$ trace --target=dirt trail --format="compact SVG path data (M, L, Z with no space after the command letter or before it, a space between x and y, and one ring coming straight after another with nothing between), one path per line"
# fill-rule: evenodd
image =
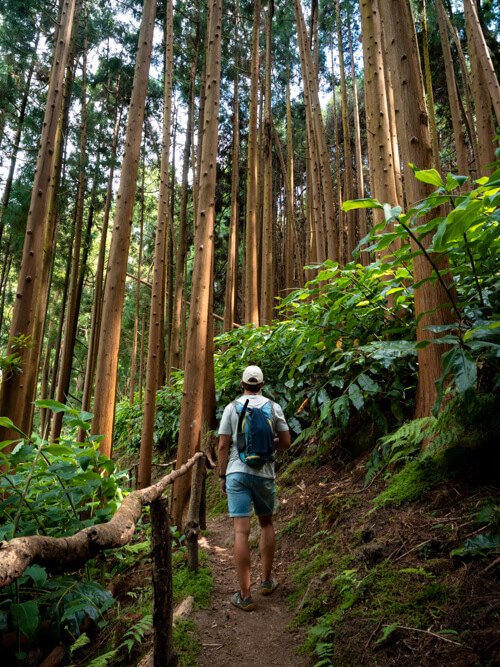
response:
M286 601L290 588L287 580L286 567L278 548L275 563L275 572L280 581L280 587L270 596L264 597L258 593L259 572L257 550L252 548L252 594L257 606L253 612L243 612L230 604L231 593L239 589L232 559L232 526L229 518L219 517L209 522L208 537L201 539L201 546L208 552L214 581L214 587L211 608L196 611L193 616L199 630L202 646L202 654L199 659L199 667L220 667L235 664L241 667L249 667L265 665L284 667L304 666L310 664L305 658L296 654L296 649L300 642L299 636L288 629L292 616ZM257 544L258 527L253 517L250 544Z

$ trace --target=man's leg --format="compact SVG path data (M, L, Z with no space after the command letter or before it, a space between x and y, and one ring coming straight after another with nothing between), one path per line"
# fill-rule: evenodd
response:
M250 586L251 582L250 569L250 551L249 547L250 517L234 517L234 557L237 575L240 585L240 592L243 599L250 597Z
M273 523L273 515L261 516L258 517L261 529L259 545L261 559L262 581L270 581L275 551L275 533Z

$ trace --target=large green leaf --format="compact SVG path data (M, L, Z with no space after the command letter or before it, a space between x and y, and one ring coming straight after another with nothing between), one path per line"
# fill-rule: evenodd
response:
M409 167L410 166L414 173L416 179L422 182L433 185L437 187L444 187L444 183L439 173L436 169L431 169L421 170L417 169L414 165L410 163Z
M335 400L333 404L334 413L337 418L342 426L346 426L349 418L349 401L347 395L343 395Z
M359 387L356 383L350 383L348 390L349 397L352 403L357 410L361 410L364 405L364 400L363 395Z
M32 639L35 635L40 622L40 613L37 604L33 601L28 601L21 603L13 603L10 608L14 627L18 629L21 633L29 639Z
M364 199L351 200L345 201L342 205L342 209L346 212L357 209L376 208L383 209L383 205L377 200L373 198L362 198Z
M0 427L2 427L8 429L13 430L18 433L24 437L25 437L25 435L20 429L15 426L11 419L10 419L6 417L0 417Z
M74 412L73 409L55 400L49 399L40 399L35 401L35 406L39 408L43 408L50 409L53 413L68 412Z

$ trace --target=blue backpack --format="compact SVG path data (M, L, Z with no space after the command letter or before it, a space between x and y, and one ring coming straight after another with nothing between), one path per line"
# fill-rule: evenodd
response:
M238 415L237 442L238 453L241 461L251 467L260 468L266 463L274 460L275 450L271 400L264 404L261 408L255 407L248 407L249 401L248 398L243 406L239 401L233 402Z

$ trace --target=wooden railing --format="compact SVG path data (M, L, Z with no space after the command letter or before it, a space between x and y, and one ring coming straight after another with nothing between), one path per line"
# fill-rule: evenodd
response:
M8 585L20 577L29 566L35 563L55 571L71 571L79 568L103 550L118 548L130 542L144 506L150 505L152 536L152 556L154 659L154 667L169 667L176 663L172 639L173 609L172 580L172 542L167 499L161 497L170 484L193 468L191 498L188 515L187 530L188 567L195 572L198 567L198 537L200 525L200 507L203 501L206 455L199 451L183 465L147 488L130 492L109 522L88 527L69 537L58 538L43 536L18 537L0 544L0 588Z

